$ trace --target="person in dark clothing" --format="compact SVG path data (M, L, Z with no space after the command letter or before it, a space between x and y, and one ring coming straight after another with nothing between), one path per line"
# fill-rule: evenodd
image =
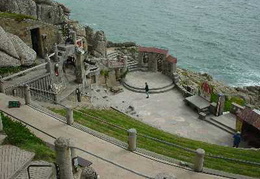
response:
M145 91L147 95L146 99L147 98L149 98L149 87L146 81L145 84Z
M239 148L238 147L241 140L241 136L239 131L233 136L234 140L233 143L233 147Z

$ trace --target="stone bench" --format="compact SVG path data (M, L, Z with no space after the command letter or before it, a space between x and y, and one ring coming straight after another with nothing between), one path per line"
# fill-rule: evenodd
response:
M200 111L199 116L198 118L202 120L205 120L206 118L206 113L202 112L201 113Z

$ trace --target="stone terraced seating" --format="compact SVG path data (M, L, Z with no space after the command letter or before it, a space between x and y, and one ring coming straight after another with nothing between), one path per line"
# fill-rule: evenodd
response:
M35 154L34 153L19 149L18 147L9 145L3 145L1 146L0 147L0 178L3 179L15 179L23 169L25 169L32 160Z

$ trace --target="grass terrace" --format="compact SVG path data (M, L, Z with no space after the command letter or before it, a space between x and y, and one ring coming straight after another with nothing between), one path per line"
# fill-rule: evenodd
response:
M220 146L203 142L193 140L181 137L171 134L150 126L114 110L107 110L85 109L79 109L80 112L74 111L74 120L78 123L95 130L125 142L127 141L127 133L124 129L115 128L114 125L119 126L126 129L135 128L138 133L137 142L137 146L153 152L177 159L186 162L193 163L194 153L186 151L182 149L168 145L163 143L157 142L151 139L142 136L139 134L145 135L163 140L167 142L176 144L186 148L192 149L197 150L195 149L201 148L205 150L207 154L219 155L225 157L238 159L243 160L247 160L256 162L260 162L260 151L252 150L236 149L236 148ZM227 172L255 177L260 177L260 167L256 165L241 163L228 160L218 159L206 157L205 160L205 167L220 170ZM52 109L53 111L66 117L66 111L63 109ZM112 124L111 126L108 123Z
M25 150L30 151L35 153L35 155L34 159L37 160L44 160L50 162L54 162L55 160L55 152L46 146L46 145L42 140L38 138L32 133L30 131L28 128L19 122L11 120L10 118L2 115L2 120L5 134L7 135L7 138L5 139L4 144L8 144L13 145Z

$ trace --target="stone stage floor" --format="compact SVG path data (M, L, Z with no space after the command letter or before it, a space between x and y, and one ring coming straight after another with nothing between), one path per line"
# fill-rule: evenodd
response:
M112 106L116 107L120 110L125 112L129 106L133 106L136 114L132 115L134 117L150 125L171 133L184 137L192 139L225 146L232 146L233 139L231 134L224 131L210 124L205 121L198 119L198 114L187 106L185 104L183 100L184 99L180 92L176 89L164 93L156 94L151 94L149 99L146 98L146 94L140 93L136 93L128 90L124 88L124 91L118 94L114 95L110 95L102 89L99 89L99 92L94 92L96 93L95 98L92 99L92 104L97 107L107 106L106 107ZM134 86L144 86L144 82L148 82L151 86L159 87L155 85L164 85L168 83L169 79L163 75L159 73L153 73L155 74L147 73L140 77L140 73L129 73L127 78L130 79Z
M155 88L159 88L164 87L173 83L172 79L164 75L163 75L159 72L155 73L151 72L145 72L138 71L134 72L131 72L126 75L125 82L132 87L143 88L145 87L145 82L147 82L149 86L150 89Z

